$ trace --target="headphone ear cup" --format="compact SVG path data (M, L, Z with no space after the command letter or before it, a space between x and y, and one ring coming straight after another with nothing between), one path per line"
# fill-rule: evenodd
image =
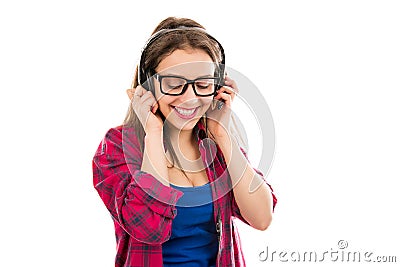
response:
M141 79L141 85L144 89L149 90L150 90L151 84L150 86L151 79L148 78L148 75L143 75Z
M138 69L138 84L143 86L144 81L143 78L144 80L144 75L141 64L139 64Z
M218 77L217 84L215 86L215 90L217 90L223 86L224 86L224 68L223 64L219 64L218 63L216 72L215 76Z
M223 64L219 64L220 66L219 71L220 71L219 75L220 81L221 86L223 86L226 84L224 83L225 77L225 66Z
M153 82L153 78L148 76L147 75L148 90L150 90L153 94L155 97L155 87Z
M154 78L152 76L146 75L146 79L142 86L148 91L151 91L154 97L155 95L155 91Z
M146 82L141 85L144 89L148 91L149 89L148 83Z

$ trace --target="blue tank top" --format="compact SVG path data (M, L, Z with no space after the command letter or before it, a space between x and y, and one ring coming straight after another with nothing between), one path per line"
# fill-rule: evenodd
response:
M214 220L211 190L210 183L201 186L191 187L184 187L176 186L171 184L172 187L185 193L178 201L176 205L177 210L177 214L172 223L171 238L162 245L163 263L165 267L179 266L192 267L214 267L218 251L218 237Z

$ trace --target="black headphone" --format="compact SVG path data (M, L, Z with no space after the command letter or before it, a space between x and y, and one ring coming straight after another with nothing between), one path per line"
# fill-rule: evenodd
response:
M216 85L216 89L220 88L223 84L225 71L225 55L224 50L221 44L214 37L207 33L204 29L199 27L195 27L179 26L180 27L169 29L162 29L153 34L148 40L142 50L140 61L138 68L138 80L139 84L143 86L146 90L150 90L154 92L154 86L152 86L150 77L149 73L145 71L144 66L144 62L146 53L148 47L162 36L170 32L175 31L198 30L206 34L208 37L216 42L220 50L221 54L221 61L218 65L216 71L216 75L219 79ZM148 80L149 85L144 84Z

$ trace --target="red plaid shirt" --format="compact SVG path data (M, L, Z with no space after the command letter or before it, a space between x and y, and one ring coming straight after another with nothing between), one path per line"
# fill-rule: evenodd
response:
M176 203L183 193L171 187L166 186L160 182L151 174L141 171L142 155L139 148L139 141L133 129L120 126L108 131L99 146L93 159L93 184L111 215L114 222L117 246L117 253L114 266L121 267L154 267L163 266L162 251L162 243L170 238L172 221L176 215ZM238 233L231 218L236 217L248 224L241 215L233 194L230 178L222 152L217 145L217 153L214 159L214 165L208 166L206 171L213 190L214 217L216 222L220 221L220 240L219 251L216 262L216 267L245 266ZM194 129L198 142L201 155L206 167L208 160L207 146L203 140L205 136L205 129L200 120ZM274 208L277 201L275 196L272 192ZM259 175L264 176L259 170L254 169ZM247 157L245 151L241 148L243 154ZM220 214L220 220L217 217L218 210ZM213 183L217 176L217 182Z

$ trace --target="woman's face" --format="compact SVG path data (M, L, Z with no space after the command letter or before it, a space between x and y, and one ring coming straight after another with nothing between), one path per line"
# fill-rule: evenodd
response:
M168 95L163 94L160 89L160 85L159 81L153 78L155 87L155 96L158 102L159 108L162 113L166 118L169 124L180 130L191 130L208 109L212 103L213 96L196 96L191 83L188 87L184 94L176 96ZM215 67L214 63L209 55L204 51L196 49L196 50L191 49L189 50L176 50L161 61L156 69L157 74L162 75L173 75L182 77L191 80L202 77L214 77ZM173 81L168 80L164 78L163 85L163 91L176 86Z

